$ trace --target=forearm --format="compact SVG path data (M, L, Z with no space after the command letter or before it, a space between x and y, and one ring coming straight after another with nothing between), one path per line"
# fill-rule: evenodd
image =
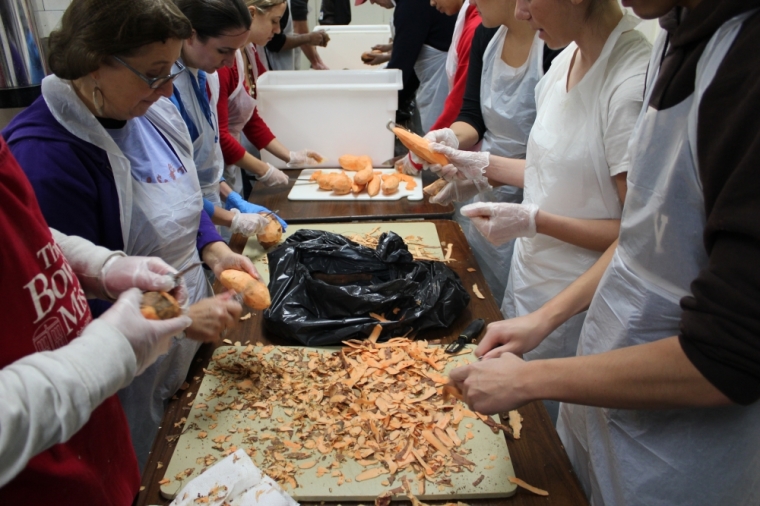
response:
M275 138L264 148L273 155L283 161L288 162L290 161L290 150L283 145L280 141Z
M531 361L526 363L521 387L527 400L548 399L571 403L619 409L656 409L723 406L731 404L730 400L703 377L685 355L675 335L655 342L615 350L600 354L558 359Z
M489 165L485 170L486 176L492 181L513 186L520 188L524 187L525 160L507 158L494 155L490 155L489 161Z
M268 169L268 165L251 154L247 152L245 152L242 158L233 164L248 172L257 176L261 176L265 175Z
M230 228L232 224L232 220L235 215L235 213L219 207L215 207L213 216L211 216L212 223L215 225L222 226Z
M619 234L620 220L609 219L592 220L572 218L558 215L539 210L536 216L536 233L547 235L568 243L587 249L601 252L607 250L612 242L616 240Z
M477 130L468 123L461 121L456 121L451 125L451 129L455 134L459 142L459 150L468 150L477 144L479 140L479 136Z
M221 242L214 242L207 245L201 252L201 257L206 265L213 270L224 258L232 253L229 247L226 243L219 241Z
M315 47L309 44L305 44L302 48L303 53L312 65L312 66L316 66L322 62ZM295 34L303 35L309 33L308 22L301 20L297 21L293 20L293 30Z
M293 33L287 35L285 42L280 51L284 51L296 48L302 46L308 45L311 39L310 34L297 34Z
M108 260L115 256L126 256L123 252L113 251L96 245L82 237L66 235L50 227L53 237L80 283L88 298L97 298L108 300L109 298L103 289L101 277L103 267Z
M106 399L128 384L136 373L136 359L130 345L120 332L109 325L96 320L85 329L81 336L62 348L51 352L35 353L10 364L0 371L0 403L4 407L0 411L0 486L4 485L23 469L33 456L54 445L66 441L87 422L92 411Z

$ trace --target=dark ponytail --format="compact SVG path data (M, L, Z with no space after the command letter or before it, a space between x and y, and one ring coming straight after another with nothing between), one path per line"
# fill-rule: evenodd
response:
M232 32L237 33L249 30L252 20L251 16L243 0L174 0L177 6L190 21L198 39L203 42L209 38L215 38Z

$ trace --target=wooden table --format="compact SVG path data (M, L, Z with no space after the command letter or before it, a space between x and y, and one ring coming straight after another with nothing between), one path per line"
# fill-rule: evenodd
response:
M278 215L288 223L313 223L342 222L358 220L437 219L450 219L454 213L453 205L442 206L428 202L429 197L425 195L421 201L409 201L406 197L393 201L363 201L350 198L345 201L289 201L288 196L302 170L288 169L283 171L291 178L288 186L266 187L260 184L255 186L248 200L271 210L279 210ZM428 171L423 171L423 185L431 184L437 177Z
M535 402L519 409L524 418L522 437L517 441L506 439L516 475L531 484L549 491L549 497L539 497L521 489L511 498L501 499L468 501L476 506L581 505L588 504L557 434L542 403ZM188 414L203 377L202 368L207 366L216 345L204 345L199 351L188 375L189 388L181 392L170 402L143 475L143 488L138 497L136 505L166 505L170 503L160 496L158 481L162 479L182 429L180 419ZM453 243L453 257L459 260L448 265L460 276L465 287L470 288L475 282L486 297L483 301L473 295L469 305L449 329L441 329L425 332L424 337L429 340L442 339L445 343L454 340L474 318L482 318L488 323L502 319L498 306L480 272L467 272L468 268L479 269L459 225L449 220L434 220L441 240ZM272 344L289 344L262 331L262 312L255 312L253 317L240 323L238 327L229 331L226 337L232 341ZM236 236L231 244L236 251L242 251L246 241ZM346 506L353 504L341 501Z

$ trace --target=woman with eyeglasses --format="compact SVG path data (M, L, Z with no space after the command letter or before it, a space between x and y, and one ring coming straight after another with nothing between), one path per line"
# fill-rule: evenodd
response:
M219 98L219 78L216 71L234 64L237 50L248 42L252 18L243 0L174 0L177 6L189 20L193 28L191 36L183 41L180 60L171 71L178 72L184 64L189 70L175 80L172 100L187 125L193 144L195 161L204 199L204 207L215 224L229 227L231 232L250 236L262 231L269 221L259 213L269 213L268 209L248 203L223 180L224 165L217 112L217 105ZM288 184L288 178L283 172L269 165L263 164L255 169L259 181L268 186ZM227 209L223 209L222 195L226 198ZM287 224L281 220L282 227L286 228Z
M253 19L246 46L237 51L234 63L229 67L223 67L218 70L220 89L217 107L221 137L220 142L226 165L224 175L226 183L236 192L241 192L243 188L241 168L257 176L266 176L272 166L248 153L240 143L242 133L259 150L265 149L273 155L287 163L289 167L300 167L318 164L322 158L318 153L309 150L291 151L280 142L270 130L256 110L256 80L266 69L260 59L256 47L266 45L280 30L280 22L287 5L286 0L246 0L246 5ZM225 194L228 209L236 197ZM266 185L274 180L270 179L261 181Z
M217 275L229 267L258 275L249 259L233 253L224 243L203 208L201 188L198 181L191 140L176 107L167 99L173 92L172 82L187 71L174 67L184 40L192 35L190 23L170 0L74 0L63 15L61 28L50 35L49 65L54 74L42 80L42 97L15 118L3 133L11 150L31 182L48 225L66 234L84 237L95 244L132 255L157 256L178 270L188 269L183 278L187 288L191 326L176 339L169 351L119 395L129 424L140 467L144 465L164 411L165 403L183 383L192 359L201 341L216 340L226 327L234 325L242 309L228 294L211 298L212 293L200 264L201 260ZM95 318L109 306L104 300L90 303Z

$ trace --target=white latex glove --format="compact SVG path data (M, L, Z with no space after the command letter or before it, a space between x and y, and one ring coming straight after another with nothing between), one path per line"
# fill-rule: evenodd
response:
M307 150L301 150L296 152L290 151L290 159L287 166L293 168L315 166L323 163L324 157L315 151Z
M138 288L144 291L171 291L181 306L187 301L187 290L181 275L176 286L173 274L179 271L157 257L129 256L113 256L106 261L102 268L100 277L104 291L110 298L115 299L123 292L131 288Z
M421 160L415 155L410 151L400 160L396 164L398 170L403 173L408 175L415 176L419 175L423 167L423 161Z
M168 352L172 343L172 337L179 334L191 324L192 320L187 316L182 316L163 321L149 320L143 317L140 311L140 305L142 298L142 292L135 287L122 293L116 302L99 319L111 325L120 331L126 338L134 351L137 363L137 375L141 374L160 356Z
M258 178L258 181L262 183L266 186L270 186L287 185L289 182L289 177L285 173L271 165L272 164L267 164L269 168L266 173L262 176Z
M439 143L431 143L430 147L432 151L444 154L451 163L445 166L433 165L429 167L431 171L450 181L455 178L464 179L469 179L475 181L484 180L487 182L485 175L485 170L490 163L490 152L484 152L462 151Z
M427 140L431 143L438 143L455 149L459 149L459 141L453 130L449 128L444 128L442 129L434 130L427 133L423 138Z
M493 244L497 246L518 237L532 237L536 235L536 224L535 220L539 209L535 204L523 204L478 202L461 207L461 214L471 219L473 223L480 233Z
M430 198L429 201L434 204L447 205L453 202L462 202L470 199L485 190L480 190L473 181L467 180L461 180L457 179L449 182L440 190L438 194Z
M232 220L230 230L232 234L241 234L246 237L250 237L264 231L269 221L265 216L255 213L241 213L240 210L234 208L230 210L235 214Z

